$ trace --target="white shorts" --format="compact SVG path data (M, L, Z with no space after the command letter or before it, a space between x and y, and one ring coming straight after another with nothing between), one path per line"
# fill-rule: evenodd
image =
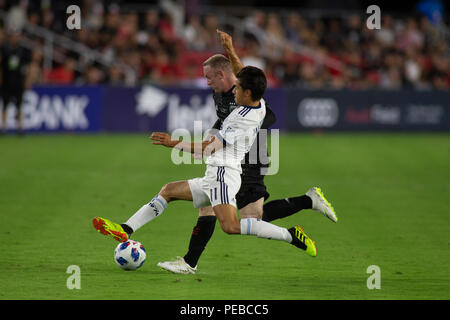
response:
M194 208L200 208L210 206L215 206L221 204L229 204L236 207L236 195L240 188L241 182L241 177L239 171L226 167L207 166L206 172L204 177L191 179L188 182L192 195Z

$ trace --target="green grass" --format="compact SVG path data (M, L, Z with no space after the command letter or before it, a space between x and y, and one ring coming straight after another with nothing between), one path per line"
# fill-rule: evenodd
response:
M450 299L450 201L450 134L335 134L305 135L281 135L280 140L280 169L278 175L266 177L266 181L272 200L302 194L312 186L319 184L336 209L339 219L337 225L309 209L274 223L287 228L300 223L318 245L318 258L311 258L294 247L281 242L245 236L228 236L218 226L199 264L199 273L186 276L166 273L156 266L156 262L184 255L198 214L190 202L173 202L165 213L138 231L133 237L146 245L148 257L143 267L135 272L124 272L117 267L112 258L116 242L98 234L90 223L94 216L104 216L120 222L125 220L158 192L164 183L203 175L204 165L173 165L170 160L170 149L152 146L145 135L39 135L20 138L13 136L0 137L0 250L2 254L0 261L0 299L322 299ZM78 265L81 270L81 290L68 290L66 269L69 265ZM366 285L370 264L381 267L381 290L369 290Z

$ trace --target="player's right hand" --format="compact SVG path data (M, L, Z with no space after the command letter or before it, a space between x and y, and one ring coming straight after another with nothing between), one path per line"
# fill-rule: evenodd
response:
M153 132L150 137L151 140L156 141L151 144L158 145L163 145L167 147L172 147L178 143L178 142L172 140L170 135L168 133L162 132Z

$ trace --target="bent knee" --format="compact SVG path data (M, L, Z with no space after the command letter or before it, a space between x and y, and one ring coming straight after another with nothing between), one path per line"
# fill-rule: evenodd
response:
M166 199L167 202L169 202L176 199L176 192L175 183L171 182L166 184L161 188L161 189L159 193L162 197Z
M264 198L261 198L256 201L247 205L239 210L239 212L241 216L241 218L254 218L261 219L263 214L263 208Z
M213 208L210 206L206 207L204 207L199 209L199 216L215 216L215 214Z
M223 231L228 234L240 234L240 223L224 222L220 224Z
M240 212L241 218L243 219L254 218L258 219L262 219L262 215L263 213L261 209L261 212L248 212L244 213Z
M170 189L171 191L170 183L166 184L160 189L160 190L159 194L164 197L165 196L170 196Z

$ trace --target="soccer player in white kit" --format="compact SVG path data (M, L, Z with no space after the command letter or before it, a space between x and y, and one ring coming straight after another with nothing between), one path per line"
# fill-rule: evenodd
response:
M171 201L182 200L192 201L195 208L207 207L211 205L223 231L228 234L252 235L257 237L284 241L290 243L303 250L309 255L315 257L317 253L316 245L305 233L300 226L291 227L289 230L255 218L238 219L235 197L240 188L241 182L241 163L246 154L250 149L260 128L266 113L265 102L262 98L267 85L267 81L263 71L255 67L246 66L236 74L235 100L238 107L231 112L224 122L220 131L208 141L198 142L191 142L172 140L169 134L162 132L154 132L151 136L154 144L175 148L188 152L195 153L200 151L207 156L205 162L207 166L204 177L191 179L186 181L171 182L162 187L160 191L149 203L144 205L123 224L118 224L97 216L93 221L94 227L103 234L112 236L119 241L126 241L129 235L164 212Z

